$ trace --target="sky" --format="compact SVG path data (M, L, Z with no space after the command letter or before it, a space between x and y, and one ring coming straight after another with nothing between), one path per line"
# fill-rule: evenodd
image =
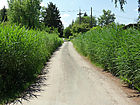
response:
M47 7L47 5L49 2L53 2L58 8L60 12L62 22L65 28L66 27L70 24L71 24L72 20L74 20L78 17L79 9L81 9L82 13L88 12L87 13L89 16L90 14L90 9L92 6L93 10L93 16L95 16L97 18L103 14L102 10L104 9L107 10L111 10L113 14L114 13L116 17L116 21L114 21L121 24L125 24L136 23L138 15L138 10L137 12L138 6L138 0L127 0L127 4L124 7L124 12L120 10L119 5L116 9L114 3L113 4L112 0L43 0L41 4L43 6ZM0 0L0 9L3 8L4 5L8 8L7 0Z

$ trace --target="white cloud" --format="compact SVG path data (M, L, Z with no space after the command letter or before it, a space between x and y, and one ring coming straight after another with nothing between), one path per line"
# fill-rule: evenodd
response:
M5 6L7 9L8 7L8 5L7 0L0 0L0 9L1 9Z
M64 13L66 14L62 14L61 17L62 22L65 28L66 27L69 25L70 20L69 17L70 19L70 14Z
M62 22L64 26L64 28L68 27L69 25L70 24L66 21L62 21Z
M138 10L138 8L134 9L135 12L139 11Z
M40 2L42 3L39 5L43 6L41 7L46 6L44 2Z
M63 18L67 18L71 15L67 14L64 14L60 17Z

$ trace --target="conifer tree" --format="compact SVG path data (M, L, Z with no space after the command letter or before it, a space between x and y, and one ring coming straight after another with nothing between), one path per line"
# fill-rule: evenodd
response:
M6 22L8 20L7 17L7 10L4 5L3 9L0 10L0 21L2 22Z
M43 14L44 14L43 19L44 17L43 21L45 25L45 26L50 27L52 27L52 29L55 28L57 28L59 33L60 33L61 38L63 35L63 25L61 20L59 19L61 19L59 10L58 9L56 6L57 5L55 5L51 2L49 3L47 8L45 8L45 10Z

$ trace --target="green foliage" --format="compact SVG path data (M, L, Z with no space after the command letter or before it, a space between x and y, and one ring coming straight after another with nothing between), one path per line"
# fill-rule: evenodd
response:
M7 17L7 10L4 5L4 8L0 10L0 22L6 22L8 20Z
M89 16L84 16L82 17L81 18L81 23L86 24L88 24L90 28L91 22L91 17ZM92 17L92 24L93 22L92 26L96 26L97 25L97 21L95 17ZM78 17L75 22L75 24L79 24L79 17Z
M88 16L86 12L85 11L84 16Z
M8 0L9 8L8 14L8 18L11 23L15 23L20 24L23 26L27 26L28 28L32 28L39 27L39 20L41 5L40 7L41 0Z
M83 23L81 24L74 24L72 27L71 31L73 35L73 36L77 36L79 33L83 33L88 31L89 29L90 31L90 27L89 24Z
M47 9L46 7L42 14L43 18L43 23L44 21L45 26L53 28L58 28L58 32L60 33L60 37L64 36L63 35L63 25L60 19L61 17L60 18L60 13L57 7L56 8L56 4L55 6L51 1L48 5Z
M69 36L72 36L71 27L67 27L64 31L64 36L65 38L69 38Z
M67 27L64 31L64 37L68 38L70 36L76 36L82 33L84 33L90 30L91 26L91 17L87 16L86 12L82 18L81 16L81 24L79 24L79 18L77 18L75 22L73 20L72 24ZM94 16L92 19L92 24L93 22L92 26L96 26L97 22L96 18Z
M75 36L69 36L69 40L72 40L74 37Z
M103 15L98 18L98 23L100 26L104 26L109 24L115 21L116 17L115 19L115 14L111 14L111 12L112 11L108 10L109 11L103 10Z
M40 73L45 63L50 57L52 53L57 47L61 45L62 41L56 34L49 34L44 31L29 30L24 28L25 27L20 28L20 26L12 25L2 25L1 23L0 28L0 104L4 102L4 103L10 100L18 97L24 90L28 88L31 83L34 82L37 77Z
M140 47L140 31L133 29L129 28L131 29L124 30L119 26L113 24L113 25L108 26L103 28L99 27L93 29L84 34L80 35L73 40L74 46L76 46L77 50L83 54L84 55L90 58L90 60L97 63L102 65L105 69L105 70L110 71L113 75L118 76L127 82L129 85L134 87L140 91Z
M123 6L127 3L126 0L111 0L114 1L114 2L117 8L117 4L119 1L120 5L121 10L125 10L123 8Z

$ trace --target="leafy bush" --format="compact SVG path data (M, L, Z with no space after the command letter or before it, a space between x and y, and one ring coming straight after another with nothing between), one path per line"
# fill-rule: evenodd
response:
M62 35L66 38L70 38L68 37L72 36L71 27L67 27L64 31L64 35Z
M140 31L131 28L126 30L124 30L119 26L115 25L111 25L106 27L101 28L99 27L88 32L84 34L80 35L73 40L73 42L79 52L80 52L84 55L90 58L90 60L97 63L102 65L105 69L105 70L110 71L113 75L121 77L121 78L127 82L128 82L131 87L134 87L140 91L140 47Z
M81 22L79 25L80 20L79 16L75 21L76 22L72 21L72 22L64 31L64 35L62 35L66 38L69 38L69 36L74 36L74 37L82 33L84 33L90 30L92 28L90 27L95 27L97 25L97 21L95 17L92 17L92 25L91 22L91 17L86 15L85 13L85 15L81 17Z
M89 25L85 23L81 23L83 24L75 24L73 25L71 30L73 35L73 36L77 36L79 33L83 33L89 31L90 29Z
M18 97L20 93L24 91L37 77L40 73L45 63L50 57L52 53L57 47L61 45L62 41L58 37L57 35L53 34L49 34L45 32L41 31L31 30L25 29L24 27L20 28L20 26L12 25L2 25L1 23L0 28L0 103L5 102L7 102L10 98L17 97Z

